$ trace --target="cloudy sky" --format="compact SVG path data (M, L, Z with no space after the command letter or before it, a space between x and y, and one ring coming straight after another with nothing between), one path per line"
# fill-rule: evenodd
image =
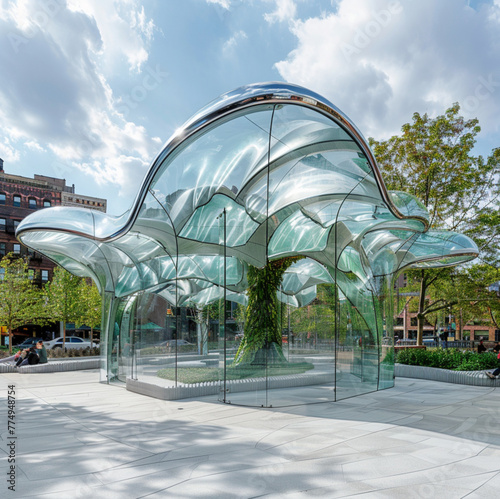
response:
M486 155L500 144L500 0L113 0L0 0L0 155L7 173L31 176L36 173L64 178L80 193L108 198L108 213L119 215L128 208L148 167L169 136L202 106L224 92L245 84L266 81L285 81L302 85L325 96L347 114L366 136L382 139L398 132L415 111L441 115L453 102L460 102L465 117L478 117L482 128L477 152Z

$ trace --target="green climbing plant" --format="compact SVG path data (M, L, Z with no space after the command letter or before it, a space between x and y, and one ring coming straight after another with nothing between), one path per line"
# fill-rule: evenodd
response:
M281 328L279 322L279 304L277 296L277 292L285 272L292 264L303 257L295 256L267 262L266 267L260 268L250 266L248 274L248 303L244 329L245 333L235 357L234 366L246 364L261 365L272 365L286 362L281 346L282 342Z

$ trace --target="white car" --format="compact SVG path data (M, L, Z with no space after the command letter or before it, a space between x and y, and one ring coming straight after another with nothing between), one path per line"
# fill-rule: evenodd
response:
M83 349L91 347L96 347L97 344L81 338L74 336L66 336L65 343L65 348L70 349ZM58 337L50 341L44 341L44 344L47 350L48 349L62 348L63 344L63 337Z

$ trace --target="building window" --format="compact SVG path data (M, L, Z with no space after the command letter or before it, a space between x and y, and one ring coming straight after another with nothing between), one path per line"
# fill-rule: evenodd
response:
M37 207L37 200L34 198L29 198L29 208L32 209L36 209Z
M17 230L18 225L19 227L20 221L18 220L13 220L14 231L15 230Z
M49 207L51 207L51 201L49 200L44 200L43 202L43 206L44 208Z
M14 195L13 198L13 206L18 207L22 206L21 205L21 196L19 195Z
M4 243L0 243L0 257L1 257L5 256L6 252L6 244Z
M34 275L35 273L34 269L28 269L28 277L31 281L32 280L34 279Z
M4 278L5 273L5 269L4 268L0 268L0 280L3 280Z
M0 193L0 205L5 205L6 201L6 194L4 193Z
M47 270L41 270L41 278L42 282L47 282L49 278L49 271Z
M0 231L5 231L6 229L6 219L2 218L0 218Z
M20 254L21 250L21 245L16 243L14 244L13 245L13 253L16 254Z

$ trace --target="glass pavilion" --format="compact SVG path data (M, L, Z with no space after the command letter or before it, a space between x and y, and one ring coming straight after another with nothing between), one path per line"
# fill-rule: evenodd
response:
M150 167L131 209L118 218L87 209L55 207L34 213L21 222L16 235L22 243L46 255L72 273L94 279L103 296L102 355L101 381L113 382L138 381L167 389L183 387L183 397L196 395L201 387L223 401L258 406L274 406L338 400L394 385L393 335L394 279L402 269L453 265L475 258L478 248L465 235L428 230L428 212L418 200L404 192L388 192L369 146L353 123L337 108L321 96L299 86L278 83L249 85L225 94L202 109L171 137ZM245 332L245 308L248 298L248 269L265 267L266 263L297 256L276 290L279 301L276 318L283 336L276 342L286 361L276 366L266 362L265 347L259 363L236 367L235 357Z

